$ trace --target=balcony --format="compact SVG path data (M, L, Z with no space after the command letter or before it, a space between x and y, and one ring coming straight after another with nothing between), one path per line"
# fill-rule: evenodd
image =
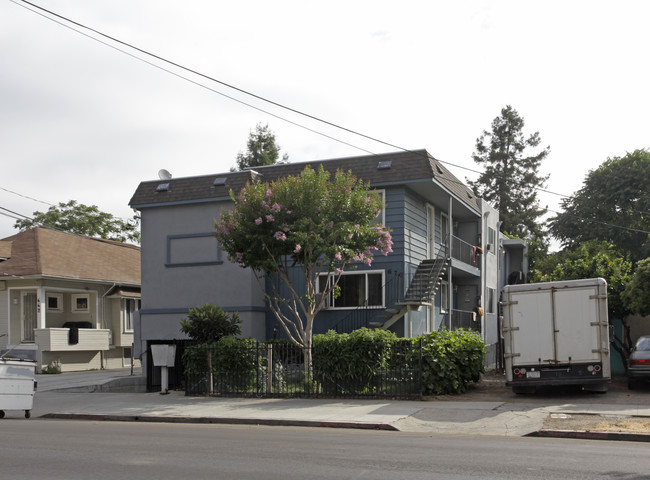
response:
M40 351L88 351L109 350L109 343L110 329L105 329L81 328L77 329L77 341L75 344L70 328L47 328L43 329L35 329L35 341Z
M481 258L482 250L477 246L471 244L457 237L452 235L451 240L451 257L473 267L480 269L481 267Z

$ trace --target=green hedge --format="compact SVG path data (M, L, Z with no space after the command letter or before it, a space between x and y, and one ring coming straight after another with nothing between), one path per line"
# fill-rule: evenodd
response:
M359 385L367 384L370 390L380 371L388 370L405 371L419 367L420 344L422 351L422 394L427 395L460 394L466 391L469 383L478 382L484 370L485 347L480 335L474 332L461 330L451 332L443 330L411 339L399 339L393 332L363 328L348 334L338 334L333 331L313 336L313 378L318 381L329 378L335 378L344 383L349 381ZM208 351L212 357L212 369L215 374L254 372L258 367L266 370L265 348L257 351L255 340L224 337L217 343L186 348L184 357L186 373L194 374L208 371ZM400 342L410 344L417 348L398 349L394 347Z

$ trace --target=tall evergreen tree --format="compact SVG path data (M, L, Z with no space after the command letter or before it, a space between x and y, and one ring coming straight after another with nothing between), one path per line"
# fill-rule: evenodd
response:
M288 162L288 154L284 154L281 161L277 160L280 158L280 145L277 144L275 135L269 128L268 124L264 125L258 123L254 131L251 131L247 142L247 149L245 153L240 151L237 156L237 165L230 170L235 171L242 169Z
M525 138L523 131L524 122L515 109L508 105L501 110L501 115L493 119L491 132L484 130L481 136L476 140L475 151L472 156L473 160L483 167L483 172L476 181L467 181L476 194L492 204L498 209L502 224L501 231L523 238L542 238L545 234L539 219L547 210L540 207L536 189L544 187L548 176L540 176L538 171L543 160L550 152L549 146L534 154L528 153L528 149L539 147L541 140L538 131Z

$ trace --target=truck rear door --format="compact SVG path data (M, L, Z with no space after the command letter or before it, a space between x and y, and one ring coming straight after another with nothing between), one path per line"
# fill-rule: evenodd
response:
M599 317L598 304L596 298L597 292L597 286L590 286L561 289L554 290L554 302L557 352L557 360L562 363L572 363L598 361L600 357L598 350L600 345L598 321Z

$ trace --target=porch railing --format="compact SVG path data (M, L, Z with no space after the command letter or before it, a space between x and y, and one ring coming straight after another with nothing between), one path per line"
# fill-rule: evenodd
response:
M451 309L448 313L445 314L441 323L441 328L446 328L452 331L460 329L471 330L481 333L481 318L471 311Z

